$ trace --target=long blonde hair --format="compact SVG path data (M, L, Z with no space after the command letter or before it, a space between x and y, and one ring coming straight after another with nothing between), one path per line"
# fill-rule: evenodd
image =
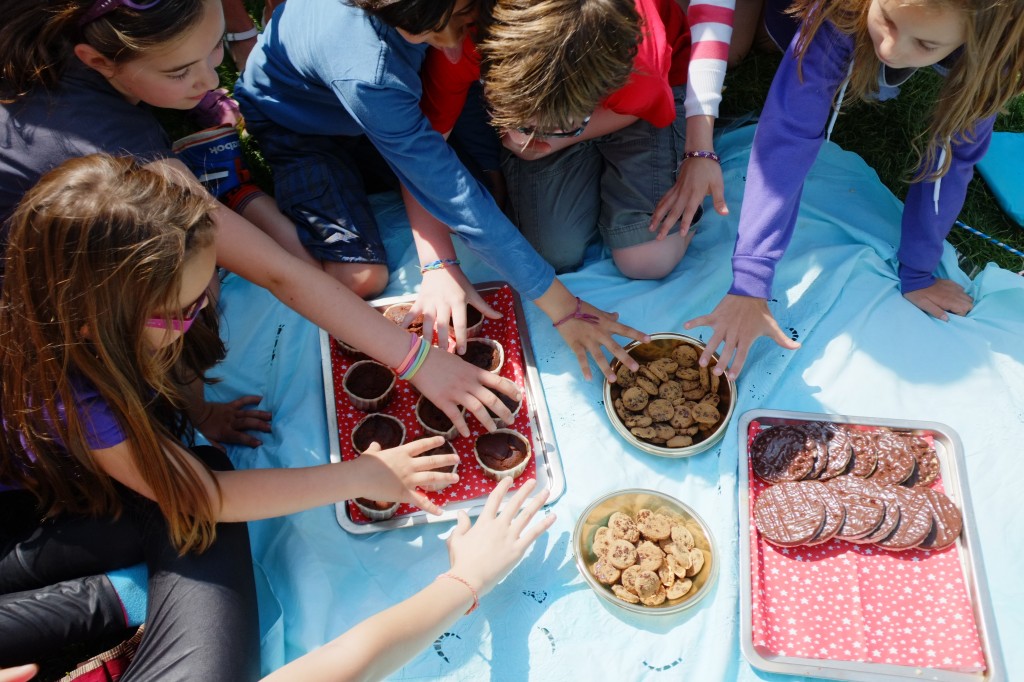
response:
M926 130L914 140L914 146L918 153L919 169L913 181L936 180L950 169L952 140L958 136L972 140L974 122L999 113L1008 101L1024 92L1024 4L1021 0L905 0L924 6L935 6L962 11L965 20L966 40L942 86ZM795 0L788 10L803 20L795 54L801 65L809 42L827 20L854 39L853 70L846 98L871 101L878 90L878 76L881 65L868 32L867 17L872 0Z
M172 541L181 551L206 549L216 536L213 504L202 482L185 460L189 455L171 442L182 430L181 411L185 401L173 371L182 358L183 336L156 352L144 339L145 322L157 312L177 308L183 266L196 251L213 243L215 202L193 180L145 168L132 159L94 155L70 160L46 175L27 193L13 215L0 306L0 376L2 391L3 436L0 440L0 479L12 480L34 493L50 516L66 512L96 516L120 513L120 503L113 481L98 464L86 438L87 426L76 408L81 391L94 388L116 418L131 449L133 461L166 517ZM201 379L203 367L190 367L188 372Z

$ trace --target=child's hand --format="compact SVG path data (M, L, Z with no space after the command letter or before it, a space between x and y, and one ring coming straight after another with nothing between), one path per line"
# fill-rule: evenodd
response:
M965 315L973 309L974 301L961 286L948 279L936 279L931 286L903 294L906 299L928 314L943 321L948 321L947 311L961 316Z
M354 476L358 476L360 496L379 501L411 503L429 513L438 515L442 510L417 488L421 486L451 484L458 481L458 474L436 472L431 469L450 466L458 462L460 458L457 454L435 455L424 457L416 456L445 443L441 435L414 441L395 448L381 450L378 444L374 443L360 456L351 462Z
M558 326L558 331L576 356L585 379L589 381L593 377L587 357L588 353L609 382L615 382L615 375L602 349L606 349L632 370L636 371L639 367L638 363L612 338L612 334L644 342L649 341L650 337L634 328L618 323L618 313L609 313L597 308L581 300L580 313L589 316L593 319L569 319Z
M681 222L680 236L685 237L696 212L701 205L705 196L711 195L717 212L721 215L728 215L729 211L724 196L724 184L720 164L710 159L698 158L688 158L682 164L676 181L673 186L659 201L652 216L649 231L658 231L657 240L663 239L677 222Z
M38 665L34 664L28 664L11 668L0 668L0 682L25 682L33 678L38 671Z
M534 161L545 157L561 148L554 145L551 141L537 137L531 137L516 130L503 130L501 136L502 145L519 158L528 161Z
M403 327L407 326L418 314L423 313L423 327L426 334L436 327L439 342L443 348L450 334L449 319L453 322L457 353L464 354L466 347L466 304L471 305L489 319L499 319L503 316L487 304L479 293L458 266L424 272L421 288L411 309L402 323Z
M547 489L534 497L523 507L524 502L536 486L536 480L529 480L520 488L499 512L499 505L512 484L513 479L505 478L492 491L481 514L472 526L464 510L459 512L457 525L448 540L451 572L467 580L476 590L479 596L486 594L511 571L534 541L552 525L557 517L551 513L527 530L527 526L549 497Z
M780 346L789 350L797 350L801 345L785 335L770 312L765 299L729 294L724 297L710 314L695 318L685 323L684 328L688 330L702 326L713 327L713 333L699 361L701 366L708 366L717 348L724 343L719 362L712 371L719 375L723 374L727 368L729 377L736 380L744 364L751 346L759 336L768 336Z
M423 366L410 381L416 388L451 419L461 435L468 436L469 430L459 408L460 404L473 414L489 432L496 428L494 421L487 413L487 408L507 422L511 420L511 412L491 390L496 390L514 398L519 398L519 388L511 381L472 365L457 356L432 348Z
M246 409L250 405L256 405L262 400L261 396L247 395L226 403L206 402L189 410L190 415L195 414L194 421L196 427L207 439L216 444L225 443L245 445L254 448L260 446L263 442L245 432L250 431L271 432L271 413L263 410Z

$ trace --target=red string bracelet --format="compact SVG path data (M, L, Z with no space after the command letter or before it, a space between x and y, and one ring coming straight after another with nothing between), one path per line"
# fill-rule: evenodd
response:
M473 598L473 605L466 611L464 615L469 615L479 607L479 599L477 591L467 580L451 572L447 572L438 576L437 579L446 578L459 582L466 586L471 591Z
M568 321L572 319L578 319L593 325L598 324L599 320L598 316L591 314L582 312L582 302L580 298L576 296L576 308L574 312L553 323L552 326L556 328Z

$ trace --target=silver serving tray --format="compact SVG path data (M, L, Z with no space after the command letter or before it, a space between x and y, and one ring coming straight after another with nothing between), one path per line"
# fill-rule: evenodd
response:
M739 455L738 462L739 498L741 650L751 665L764 671L851 681L880 682L913 679L946 682L999 682L1006 680L1005 669L995 632L995 626L966 476L962 443L955 431L942 423L817 413L756 409L742 414L738 425ZM768 426L817 421L884 427L933 436L940 465L940 474L945 492L962 509L963 529L957 542L961 567L986 660L986 671L973 673L857 661L836 661L784 656L754 648L752 633L751 563L747 434L752 420Z
M517 292L512 290L513 308L523 356L526 400L533 439L532 448L536 461L537 494L544 489L550 491L547 504L552 504L564 494L566 488L562 463L554 441L553 430L536 366L521 300ZM382 521L357 523L349 516L347 501L336 502L336 515L339 525L351 534L365 534L432 523L450 522L456 520L458 511L463 510L471 517L480 515L487 497L483 496L478 498L449 503L444 506L441 515L436 516L420 511ZM342 462L331 359L331 336L321 328L320 343L326 408L330 443L330 462ZM369 301L370 306L381 309L393 304L416 300L414 293ZM487 293L499 289L507 283L499 281L490 281L473 285L480 293ZM515 492L509 491L506 500Z

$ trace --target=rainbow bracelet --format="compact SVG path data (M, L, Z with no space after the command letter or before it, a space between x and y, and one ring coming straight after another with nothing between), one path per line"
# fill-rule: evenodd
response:
M410 332L410 346L407 355L395 370L396 374L401 375L409 369L417 355L419 344L422 344L422 337Z
M422 275L427 272L447 268L447 267L460 266L461 264L460 259L439 259L420 267Z
M419 346L416 357L411 367L404 372L399 374L399 378L406 381L410 381L420 369L425 362L431 345L423 340Z

